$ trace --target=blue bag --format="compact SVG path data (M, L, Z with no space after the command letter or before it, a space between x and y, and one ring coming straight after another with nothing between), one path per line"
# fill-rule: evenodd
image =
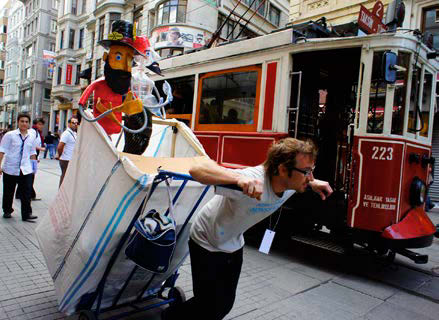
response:
M176 233L175 222L173 218L173 207L170 193L170 189L168 181L166 181L170 203L168 215L162 214L153 209L148 212L144 217L138 219L135 223L135 232L125 250L126 256L139 266L151 272L158 273L164 273L168 270L174 251L176 243Z

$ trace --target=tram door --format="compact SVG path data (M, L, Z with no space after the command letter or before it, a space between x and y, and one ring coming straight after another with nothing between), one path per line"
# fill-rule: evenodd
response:
M289 135L301 139L311 139L317 146L319 150L314 177L328 181L334 189L334 195L323 203L315 193L311 192L293 197L291 202L287 205L304 216L304 223L309 226L324 225L330 228L335 229L344 224L347 209L346 196L349 176L348 167L352 146L351 132L354 124L356 95L361 52L360 48L331 50L302 53L293 55L293 69L291 73L291 96L289 112ZM306 209L306 214L301 211Z

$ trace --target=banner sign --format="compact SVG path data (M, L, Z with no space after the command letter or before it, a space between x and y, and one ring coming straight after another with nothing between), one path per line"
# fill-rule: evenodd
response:
M377 1L372 11L372 13L366 8L362 5L360 5L360 11L358 20L358 24L361 30L366 33L369 34L379 33L387 30L387 26L381 22L383 18L384 10L384 6L381 1Z
M195 28L178 26L179 27L171 27L167 26L165 27L159 28L153 31L151 39L155 50L163 48L173 47L190 48L198 48L203 46L206 44L207 36L206 32Z
M71 85L72 77L72 70L73 68L71 64L67 64L66 77L66 84Z

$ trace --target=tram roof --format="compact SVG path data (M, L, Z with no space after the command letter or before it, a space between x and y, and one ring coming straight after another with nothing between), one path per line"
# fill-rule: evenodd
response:
M395 33L388 33L346 37L320 38L313 38L292 44L293 29L288 29L250 39L234 42L216 47L176 56L166 59L160 61L160 65L163 70L188 66L224 59L253 54L259 52L265 52L283 50L294 53L322 50L326 50L359 47L367 45L371 48L403 48L415 52L417 48L417 38L409 33L403 31L399 31ZM426 53L430 50L421 42L420 57L426 60ZM429 62L436 70L439 70L439 60L430 59Z

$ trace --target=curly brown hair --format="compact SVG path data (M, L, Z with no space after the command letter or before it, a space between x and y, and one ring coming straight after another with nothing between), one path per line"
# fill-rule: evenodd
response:
M290 176L293 169L296 165L296 158L297 154L302 154L311 156L314 161L315 161L318 152L316 147L314 143L310 140L304 141L293 138L286 138L278 141L273 144L268 151L266 160L264 163L264 167L266 172L270 178L279 175L279 170L278 168L280 164L283 164L288 171L288 175Z

